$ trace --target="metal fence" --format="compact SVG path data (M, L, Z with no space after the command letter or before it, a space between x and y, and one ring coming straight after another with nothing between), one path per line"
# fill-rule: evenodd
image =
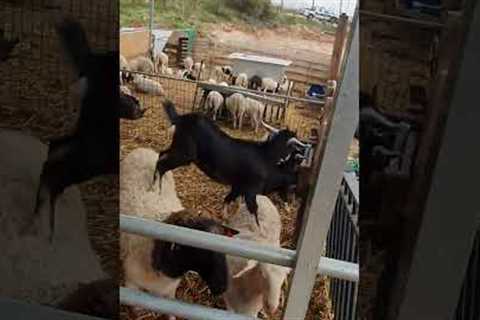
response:
M456 313L455 320L476 320L480 319L480 243L480 220L479 223L479 227L475 239L467 271L463 285Z
M359 237L358 219L359 205L359 189L357 179L355 173L345 173L338 196L333 217L327 239L326 256L344 261L355 263L359 263L359 251L358 247ZM332 301L335 319L346 320L352 320L356 319L356 305L358 289L358 283L351 282L340 279L332 279L330 282L330 297Z
M180 112L183 113L195 111L207 112L204 107L205 100L204 89L214 90L223 93L239 92L246 96L251 97L265 104L264 121L277 126L287 126L292 130L297 132L297 136L301 138L306 138L310 136L309 126L304 125L305 117L299 115L294 112L287 112L291 108L295 108L300 105L306 105L310 108L316 109L320 119L324 111L325 100L300 98L284 95L269 93L265 93L238 87L224 87L200 81L194 81L165 75L128 71L134 75L140 75L160 83L165 93L165 97L173 101ZM142 93L132 90L132 93L140 100L142 106L148 108L159 108L161 105L162 97L150 94ZM225 122L231 120L231 117L223 107L218 120ZM132 89L134 86L128 86Z

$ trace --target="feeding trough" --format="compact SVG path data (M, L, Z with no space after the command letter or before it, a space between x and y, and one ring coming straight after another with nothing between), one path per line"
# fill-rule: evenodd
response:
M249 54L237 53L231 53L228 57L232 62L233 73L245 73L250 76L257 75L261 77L269 77L278 82L282 80L282 78L285 73L286 69L293 61L263 56L253 55Z

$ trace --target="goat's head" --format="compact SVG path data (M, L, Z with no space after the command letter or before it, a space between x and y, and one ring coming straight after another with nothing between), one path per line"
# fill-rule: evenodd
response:
M214 252L210 250L200 249L169 242L160 241L156 240L152 253L152 264L153 268L162 272L168 276L174 278L180 277L188 271L193 271L199 274L201 278L205 281L213 294L218 295L226 291L228 283L228 269L225 254ZM239 232L227 227L210 218L200 217L194 217L187 211L185 210L178 213L173 214L164 222L184 227L227 236L233 236Z
M281 130L273 127L269 125L262 121L262 124L270 133L266 141L273 145L279 148L282 146L283 150L280 154L280 158L284 158L296 150L302 150L310 146L302 142L296 137L296 133L288 129Z
M123 93L124 92L120 91L119 112L119 117L124 119L135 120L142 118L145 112L146 112L146 108L142 108L139 101L135 96Z

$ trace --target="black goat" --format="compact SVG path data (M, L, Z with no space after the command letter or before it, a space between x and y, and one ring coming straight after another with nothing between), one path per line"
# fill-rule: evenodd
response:
M392 159L400 157L402 153L395 147L401 147L402 141L404 142L410 129L410 124L403 122L399 122L393 121L374 106L375 101L372 97L364 93L360 93L360 125L357 131L356 137L361 139L362 145L360 149L361 167L361 186L365 188L369 186L374 172L378 172L384 170L389 164Z
M248 82L248 89L255 90L259 90L262 86L262 78L257 75L255 75L251 77Z
M161 152L158 159L154 173L152 187L158 178L162 177L165 172L192 163L196 164L207 176L220 183L232 186L232 192L236 196L240 195L244 196L249 211L256 216L257 210L256 195L264 193L272 168L276 167L279 160L284 158L294 150L295 145L303 144L296 138L294 133L288 130L282 130L277 132L264 142L256 142L232 138L219 129L215 123L202 114L198 113L191 113L183 115L178 115L172 102L166 101L163 108L175 129L172 143L169 149ZM232 201L232 195L225 197L225 203Z
M123 93L124 92L120 91L120 97L119 106L118 113L119 111L118 117L132 120L136 120L142 118L147 109L145 108L141 108L139 100L135 96Z
M288 194L293 191L296 186L298 178L297 174L298 172L298 168L305 158L303 154L303 150L296 150L291 153L284 159L280 160L276 167L272 168L272 170L267 181L265 189L263 194L269 194L274 192L278 192L279 196L284 202L288 202Z
M53 241L55 218L55 204L58 197L67 187L83 182L100 175L109 174L119 174L119 123L118 116L122 113L118 110L122 108L119 102L119 60L117 51L102 53L93 53L90 48L84 30L78 22L68 18L56 26L56 29L67 55L70 59L81 83L85 84L81 91L81 104L80 115L75 132L71 135L50 142L47 159L43 166L34 212L36 217L45 202L49 200L50 212L50 241Z

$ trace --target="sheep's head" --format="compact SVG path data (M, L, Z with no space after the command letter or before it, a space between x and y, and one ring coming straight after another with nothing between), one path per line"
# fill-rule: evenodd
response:
M226 291L228 283L228 269L225 254L215 252L208 250L200 249L169 242L159 241L154 241L154 248L152 252L152 265L154 269L158 270L172 278L177 278L182 276L189 271L193 271L199 274L201 278L205 281L213 294L218 295ZM185 210L173 214L165 220L166 223L227 236L233 236L239 232L222 225L218 222L208 217L193 216L189 211Z

